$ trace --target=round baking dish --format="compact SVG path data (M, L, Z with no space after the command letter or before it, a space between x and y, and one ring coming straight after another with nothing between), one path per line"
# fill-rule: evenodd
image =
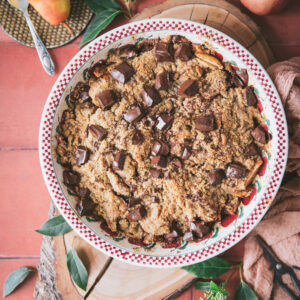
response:
M47 99L42 116L39 135L39 153L42 172L50 194L60 212L75 231L83 238L97 249L108 255L126 262L141 266L156 267L177 267L195 263L205 260L217 255L230 248L248 234L257 224L267 211L279 188L285 169L288 151L288 136L286 119L280 98L268 74L256 59L241 45L226 35L208 26L190 21L174 19L156 19L135 22L122 26L102 35L79 51L67 65L55 83ZM196 43L203 43L212 45L216 51L222 55L224 60L241 68L246 68L249 75L249 84L253 85L259 100L260 109L265 119L265 125L272 136L272 140L269 148L263 151L264 164L261 168L257 177L250 197L243 199L235 215L226 218L214 227L212 234L196 244L184 241L178 248L165 249L158 244L152 244L147 247L141 247L130 244L124 236L112 237L100 228L99 223L85 217L79 217L75 208L77 200L62 182L62 167L54 154L56 143L55 137L62 111L67 108L69 94L78 81L83 81L86 77L88 68L99 60L105 58L109 50L129 43L138 42L148 38L153 38L176 34L181 35Z

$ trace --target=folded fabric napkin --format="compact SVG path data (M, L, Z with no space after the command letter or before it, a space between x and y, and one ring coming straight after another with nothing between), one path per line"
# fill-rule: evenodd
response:
M296 57L289 60L274 64L268 68L268 72L273 80L281 97L285 110L288 122L289 134L289 152L287 168L281 187L273 203L272 207L265 217L248 237L245 244L244 265L244 277L246 281L252 285L258 296L262 299L270 299L273 283L274 272L266 258L264 257L262 249L256 240L255 235L260 234L284 263L291 266L295 265L300 267L300 158L300 57ZM286 293L280 288L278 284L275 284L274 291L274 299L289 299ZM284 275L283 280L295 293L296 291L289 276ZM296 275L300 280L300 271L295 270Z

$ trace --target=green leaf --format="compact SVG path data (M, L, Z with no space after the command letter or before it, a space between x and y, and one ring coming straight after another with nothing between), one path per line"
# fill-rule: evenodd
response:
M224 289L224 287L220 286L218 286L215 282L211 281L210 282L210 289L215 292L219 292L226 296L229 295L229 292Z
M225 273L229 270L230 266L230 265L227 261L223 259L218 257L214 257L206 261L198 263L193 265L182 267L182 268L195 276L199 278L209 279L217 277Z
M55 217L54 217L45 222L39 229L35 231L38 232L38 233L49 236L58 236L63 235L73 230L65 220L62 215L60 215Z
M194 286L195 286L196 289L204 291L210 291L210 282L202 282L198 281L200 282L196 282Z
M67 256L67 266L70 274L73 280L76 284L79 287L84 290L86 290L88 279L88 273L84 265L78 256L75 249L73 248L72 248L68 251Z
M117 1L113 0L85 0L85 2L90 9L95 13L98 14L102 12L103 10L108 9L113 9L120 10L121 8L121 7Z
M243 281L242 280L236 290L234 297L234 300L241 300L239 299L248 300L258 300L258 299L255 293L248 284L247 284Z
M70 99L70 94L68 94L65 98L66 103L69 108L70 108L69 97Z
M8 276L5 281L4 286L3 293L3 297L5 297L12 293L26 278L33 270L35 269L26 267L22 267L18 269L17 269L8 275Z
M92 40L104 29L112 22L117 15L121 13L121 11L120 10L112 9L105 9L95 16L88 26L82 38L80 45L80 47Z

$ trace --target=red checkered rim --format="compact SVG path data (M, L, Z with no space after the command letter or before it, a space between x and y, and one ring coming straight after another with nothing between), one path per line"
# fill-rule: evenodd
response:
M270 200L274 198L280 185L285 168L288 150L288 141L287 126L284 111L278 94L272 82L266 72L253 56L239 44L221 32L204 25L190 21L170 19L158 19L154 20L146 20L128 24L111 31L101 36L81 50L71 61L64 70L56 82L45 105L40 126L39 146L41 167L47 186L52 197L60 211L77 233L95 247L108 255L126 262L142 266L157 267L171 267L187 265L211 258L230 248L248 234L265 214L269 206ZM203 249L186 254L170 256L148 256L126 251L112 245L93 233L75 214L64 197L59 186L55 173L51 157L51 129L56 108L63 93L68 83L76 72L91 56L111 43L127 36L151 30L178 30L184 32L208 37L230 51L247 65L263 88L274 113L278 138L278 146L275 153L276 161L273 173L265 188L265 192L255 208L246 220L237 229L219 241Z

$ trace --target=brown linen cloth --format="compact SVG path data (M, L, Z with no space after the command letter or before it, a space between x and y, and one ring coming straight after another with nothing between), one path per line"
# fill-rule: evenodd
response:
M244 278L254 289L258 296L262 299L270 299L273 283L274 273L256 240L255 235L260 234L273 249L279 258L288 265L293 266L293 265L300 266L300 158L300 57L296 57L289 60L274 64L267 69L276 86L281 97L285 110L288 122L290 139L289 144L289 157L285 176L281 187L274 201L273 207L259 224L248 237L245 244L244 265ZM275 284L274 291L274 299L289 299L289 296L280 288L278 284ZM283 279L294 292L296 292L289 276L284 275ZM300 271L295 270L299 280L300 278Z

